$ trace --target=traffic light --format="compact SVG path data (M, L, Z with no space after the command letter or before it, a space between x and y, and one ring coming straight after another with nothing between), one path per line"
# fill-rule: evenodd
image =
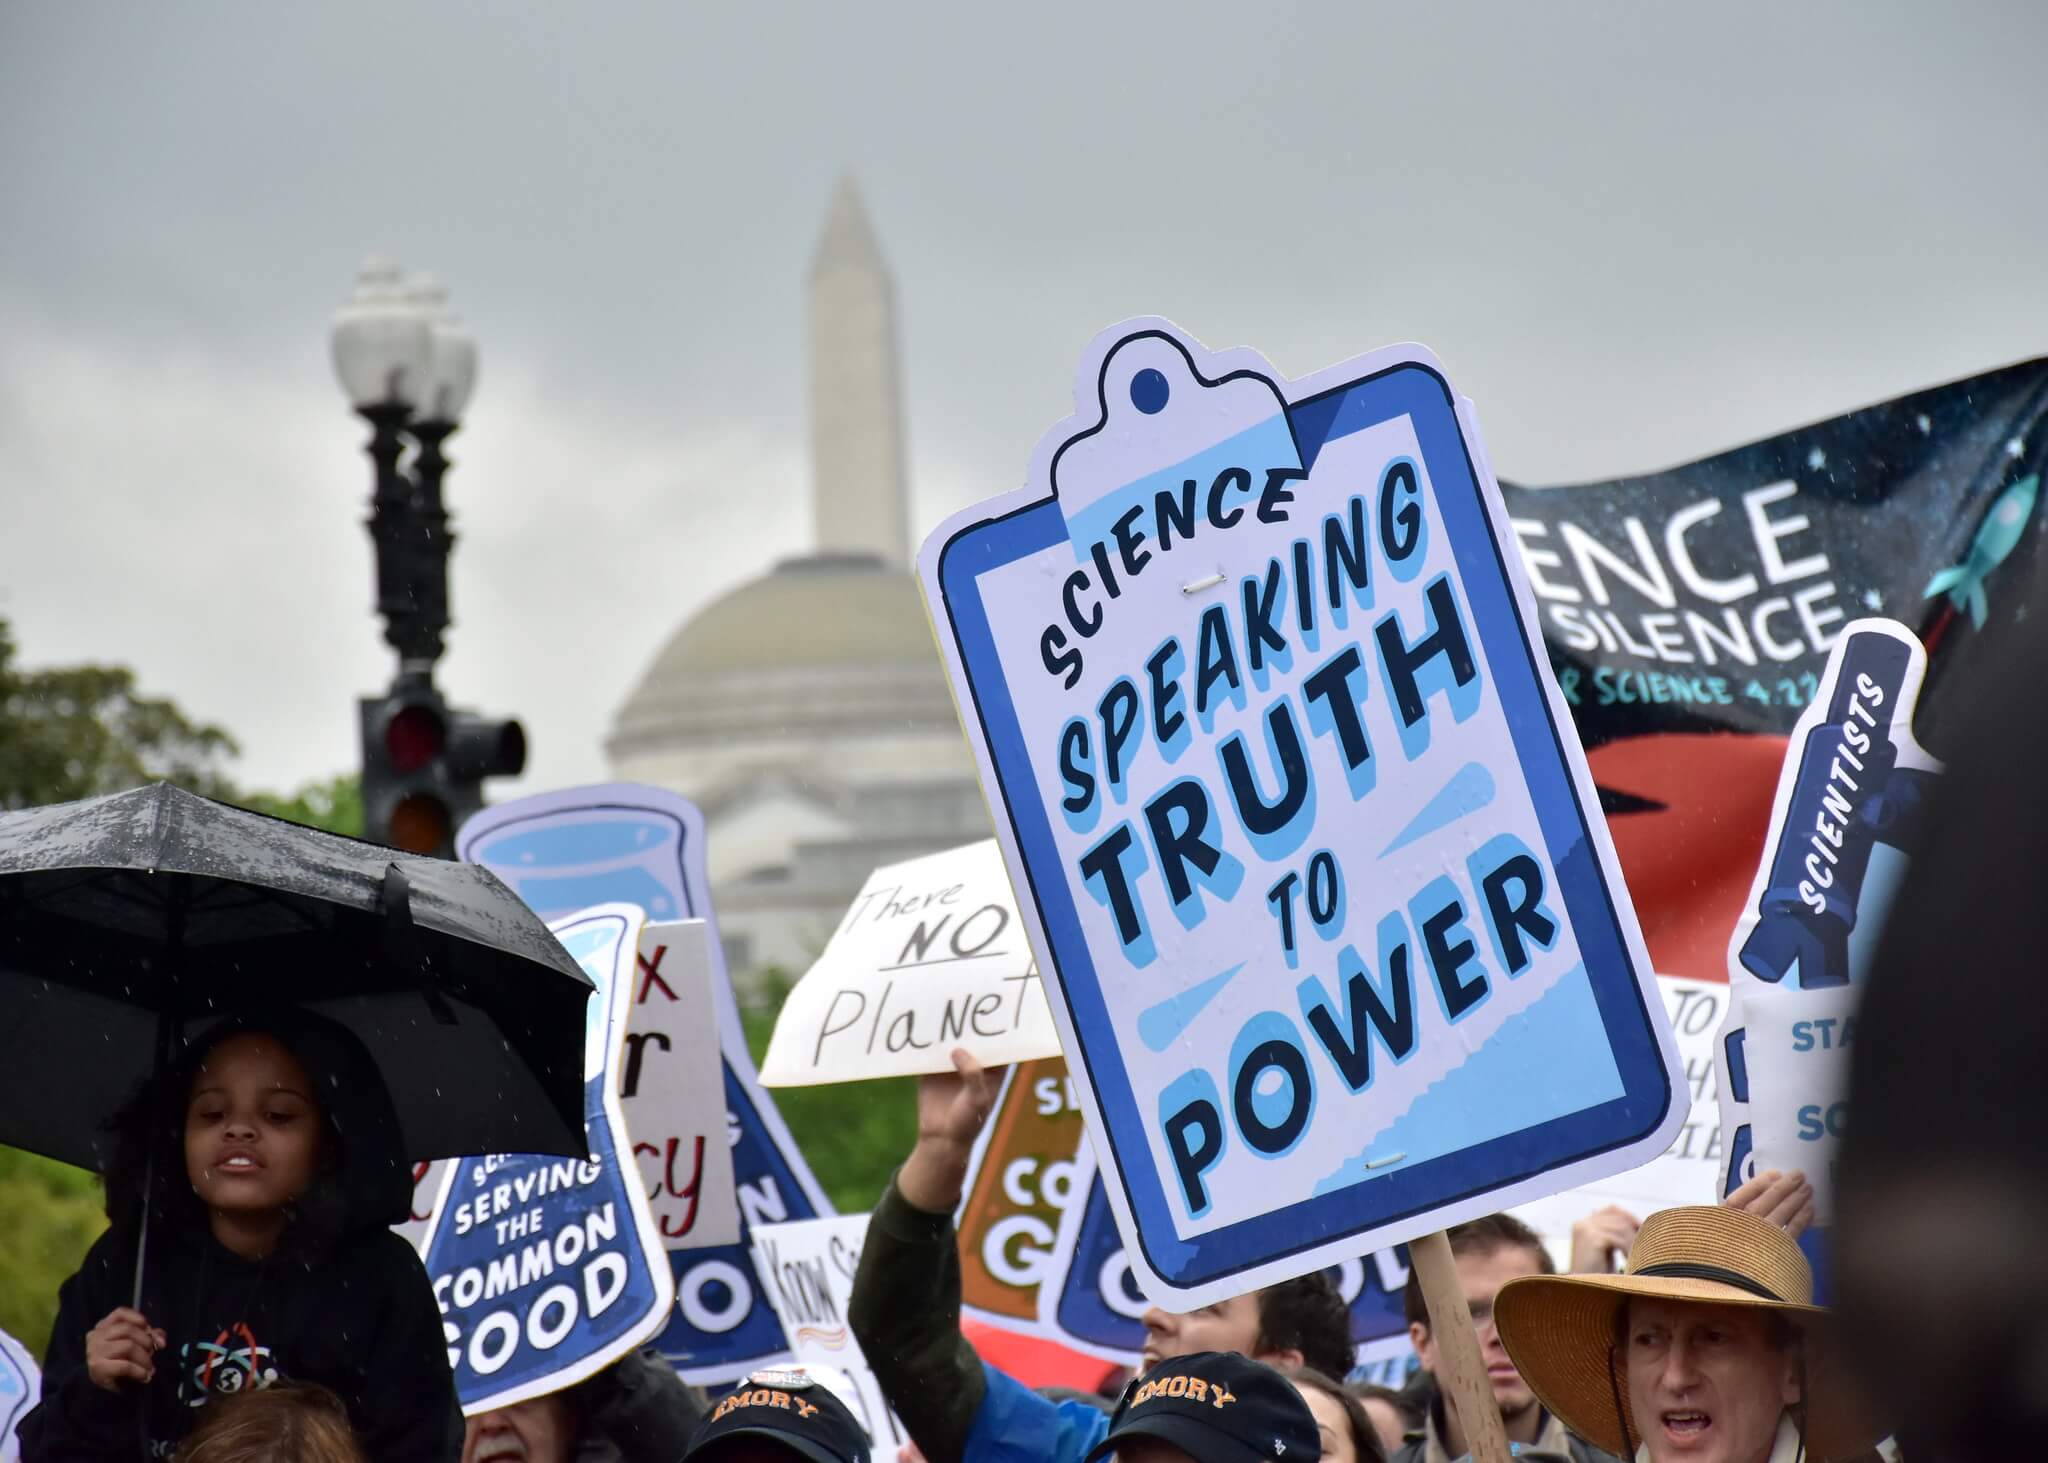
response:
M492 719L465 712L454 712L447 718L444 759L445 781L454 828L484 807L482 782L485 778L515 776L525 769L526 741L522 725L516 719Z
M430 683L401 684L385 696L360 701L363 761L362 787L365 837L405 852L452 858L454 836L463 820L484 806L482 782L486 777L515 775L525 767L524 730L516 720L493 720L450 709Z

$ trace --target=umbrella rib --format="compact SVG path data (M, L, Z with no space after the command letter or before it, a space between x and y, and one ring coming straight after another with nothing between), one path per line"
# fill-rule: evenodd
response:
M133 870L122 868L90 868L77 870L74 878L16 896L13 902L24 908L31 908L55 901L79 889L98 885L117 895L154 912L163 909L163 903L149 883Z
M316 931L326 926L303 907L309 900L305 897L238 881L221 880L209 885L191 902L193 912L231 911L267 905L288 912L303 930Z

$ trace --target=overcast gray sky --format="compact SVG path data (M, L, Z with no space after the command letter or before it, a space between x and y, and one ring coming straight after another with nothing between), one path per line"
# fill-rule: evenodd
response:
M2048 339L2048 5L2013 3L943 6L628 3L10 4L0 15L0 601L30 663L119 660L244 742L243 779L281 789L355 765L354 701L390 673L370 603L366 460L326 358L327 321L371 249L441 274L482 345L482 380L453 453L455 628L442 682L461 701L525 718L534 750L523 791L599 777L607 723L673 625L711 596L808 543L801 286L835 176L855 173L898 281L918 532L958 505L1015 485L1038 434L1068 408L1072 364L1094 331L1130 314L1165 313L1214 346L1251 344L1297 375L1397 339L1429 344L1476 403L1500 472L1542 482L1655 468L1913 388L2041 352Z

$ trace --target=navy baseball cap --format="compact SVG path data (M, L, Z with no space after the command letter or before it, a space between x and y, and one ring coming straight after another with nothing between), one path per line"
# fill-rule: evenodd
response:
M1273 1368L1235 1353L1203 1352L1162 1360L1127 1388L1104 1439L1088 1454L1087 1463L1098 1463L1114 1454L1122 1443L1137 1437L1154 1438L1176 1447L1200 1463L1314 1463L1321 1453L1321 1437L1315 1418L1293 1385Z
M870 1463L869 1443L860 1423L820 1376L802 1367L762 1369L749 1375L721 1400L695 1434L684 1457L688 1460L713 1456L726 1441L740 1437L753 1437L779 1444L812 1463Z

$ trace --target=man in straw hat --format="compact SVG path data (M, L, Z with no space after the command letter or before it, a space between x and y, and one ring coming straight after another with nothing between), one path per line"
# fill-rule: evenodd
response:
M1518 1371L1543 1404L1572 1431L1617 1454L1658 1463L1817 1463L1863 1456L1881 1430L1865 1425L1839 1377L1824 1377L1811 1342L1828 1313L1812 1304L1812 1273L1792 1236L1765 1220L1725 1206L1666 1209L1645 1220L1621 1275L1526 1276L1504 1285L1495 1300L1495 1322Z

